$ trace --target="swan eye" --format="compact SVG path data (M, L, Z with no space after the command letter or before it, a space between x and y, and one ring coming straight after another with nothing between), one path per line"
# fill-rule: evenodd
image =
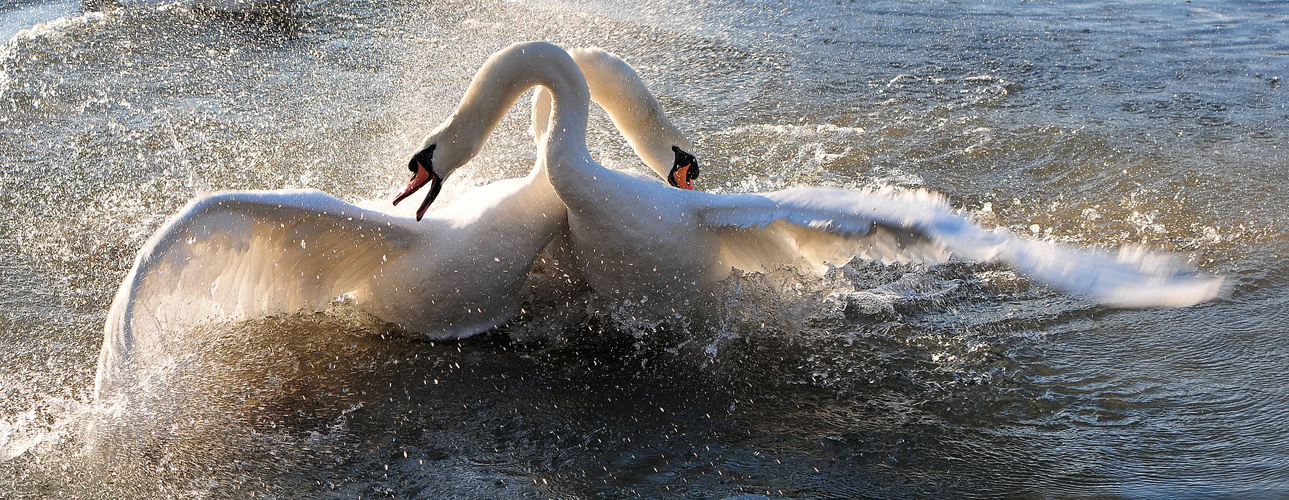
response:
M432 169L432 162L433 152L436 146L435 144L432 144L414 155L409 162L408 167L411 172L415 174L417 171L418 165L423 165L428 169Z

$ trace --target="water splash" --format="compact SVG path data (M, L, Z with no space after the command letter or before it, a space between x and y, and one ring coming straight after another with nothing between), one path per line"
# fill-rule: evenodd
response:
M725 497L1018 496L1275 496L1286 491L1283 396L1285 255L1282 158L1283 40L1273 7L1199 1L1175 6L996 4L834 4L610 2L548 5L311 2L280 16L228 14L190 4L109 9L86 22L4 45L0 148L6 160L0 192L4 406L0 406L0 496L362 495L495 497L612 495ZM527 314L495 334L467 342L427 344L343 315L286 316L206 329L219 347L156 372L157 388L214 371L221 382L163 391L134 415L119 407L84 410L106 304L139 243L170 213L201 188L318 187L348 199L377 198L403 180L405 159L430 124L447 115L479 61L502 45L494 27L571 46L600 45L628 56L699 145L708 190L762 190L793 182L851 187L885 184L943 192L985 224L1054 240L1118 247L1134 242L1186 252L1201 266L1237 280L1234 298L1185 310L1107 311L1032 284L1003 269L966 263L929 267L849 264L818 280L782 271L734 276L711 315L674 327L638 318L641 305L598 301L563 273L539 269ZM470 184L527 171L533 150L521 116L499 130ZM601 116L591 138L608 165L635 164ZM148 434L114 433L151 412L163 415Z

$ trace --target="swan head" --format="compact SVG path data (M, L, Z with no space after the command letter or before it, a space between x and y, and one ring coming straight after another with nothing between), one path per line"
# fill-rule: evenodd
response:
M667 176L667 180L672 186L690 190L694 189L693 180L699 176L699 165L696 158L678 146L674 145L670 147L674 153L675 159L673 166Z
M590 47L572 49L568 52L581 70L588 84L592 99L604 109L641 159L672 186L685 189L694 189L693 180L699 176L698 162L689 152L693 147L668 117L641 77L624 59L600 48Z
M426 185L430 185L427 195L416 211L416 218L419 222L428 208L438 195L442 187L443 177L434 172L434 154L437 145L432 142L412 157L408 166L413 175L411 179L393 201L393 205L397 204Z
M477 155L482 145L482 140L465 140L466 137L485 137L490 132L460 126L460 119L455 115L430 134L423 142L420 150L412 156L408 163L408 168L412 173L412 177L403 189L398 193L392 203L396 205L428 184L429 189L416 213L416 218L419 222L425 213L440 193L443 183L456 169L466 164Z

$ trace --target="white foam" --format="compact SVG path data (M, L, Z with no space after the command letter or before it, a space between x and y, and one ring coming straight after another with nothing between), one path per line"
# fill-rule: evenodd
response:
M90 405L78 401L55 398L43 399L39 408L34 408L0 419L0 464L30 452L47 448L62 442L71 435L82 415L89 411Z
M63 1L45 4L18 6L8 10L0 11L0 40L10 41L19 33L46 22L66 17L73 12L75 3Z
M832 140L850 138L863 135L867 132L864 128L841 126L826 123L822 124L791 125L757 124L735 127L726 131L727 135L758 134L774 134L779 136L802 140L819 139L828 139Z

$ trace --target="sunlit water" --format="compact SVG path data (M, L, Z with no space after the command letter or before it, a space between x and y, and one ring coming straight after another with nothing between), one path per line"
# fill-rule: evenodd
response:
M1283 497L1289 494L1289 273L1280 257L1289 251L1285 144L1289 142L1289 8L1275 1L868 3L611 1L478 3L304 1L230 10L204 3L132 1L89 14L73 2L19 1L0 8L0 277L0 497L306 497L721 497L822 498L931 496ZM599 299L547 269L538 269L526 314L507 327L465 342L429 343L346 307L193 331L207 346L158 378L150 400L127 409L88 402L105 312L138 247L165 218L198 192L217 189L315 187L351 200L386 197L404 178L406 159L430 127L451 112L474 70L490 52L526 38L609 48L634 64L700 149L702 190L738 192L807 184L852 187L888 185L941 191L983 223L1042 238L1115 247L1135 243L1177 252L1233 282L1231 297L1187 309L1107 310L1030 283L1001 268L967 263L930 267L852 263L819 281L787 272L733 277L709 316L682 333L651 332L632 320L630 307ZM527 171L534 156L522 105L505 122L478 160L449 183L444 195ZM592 120L591 151L606 165L633 169L636 161L603 115Z

